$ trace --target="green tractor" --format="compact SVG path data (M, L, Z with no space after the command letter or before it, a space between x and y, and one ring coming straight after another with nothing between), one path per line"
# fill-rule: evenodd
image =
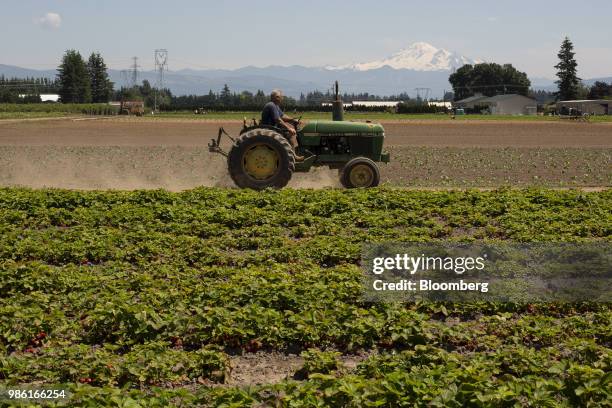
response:
M365 188L377 186L381 180L377 162L389 163L389 153L383 151L384 128L379 124L343 121L343 105L338 93L338 86L336 82L336 99L333 103L333 120L312 121L301 127L301 122L295 125L299 147L297 153L305 158L298 163L295 159L295 154L289 142L289 136L287 131L278 127L258 125L255 119L250 126L245 122L238 138L233 138L221 127L216 140L212 139L208 146L210 151L224 155L227 159L230 176L238 187L260 190L268 187L281 188L287 185L294 172L307 172L314 166L327 166L332 169L338 169L342 185L347 188ZM224 134L232 141L232 146L227 154L219 145Z

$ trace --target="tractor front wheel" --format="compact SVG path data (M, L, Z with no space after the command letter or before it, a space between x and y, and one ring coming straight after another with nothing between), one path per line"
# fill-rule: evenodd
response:
M380 181L380 173L378 167L374 161L364 157L358 157L347 162L340 172L340 181L345 188L365 188L374 187L378 185Z
M276 188L281 188L287 185L295 169L295 159L293 150L286 138L279 133L269 129L253 129L242 134L235 142L228 154L228 169L231 177L238 187L259 190L269 187Z

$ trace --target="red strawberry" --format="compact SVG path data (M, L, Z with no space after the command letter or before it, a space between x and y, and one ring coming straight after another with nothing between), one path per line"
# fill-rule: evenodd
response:
M256 339L253 339L249 341L245 348L247 352L255 352L261 348L262 346L262 342Z

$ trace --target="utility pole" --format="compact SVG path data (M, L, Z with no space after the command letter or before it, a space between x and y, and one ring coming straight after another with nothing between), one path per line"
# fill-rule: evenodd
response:
M167 65L168 55L168 51L165 49L156 49L154 53L155 59L155 69L158 73L158 77L157 86L155 87L154 100L154 112L157 112L157 95L160 89L163 89L163 78L164 70L168 71Z

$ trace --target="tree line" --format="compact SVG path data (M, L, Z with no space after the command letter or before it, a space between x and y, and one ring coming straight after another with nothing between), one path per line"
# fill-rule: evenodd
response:
M0 102L19 103L30 103L41 102L40 93L57 93L61 103L108 103L113 95L113 84L109 78L106 65L100 53L92 53L86 62L77 50L67 50L63 56L55 79L43 78L12 78L8 80L4 77L0 78Z
M234 109L243 110L258 109L270 99L261 89L254 93L248 91L232 92L226 83L218 94L211 90L205 95L192 95L174 96L169 89L156 89L146 80L140 85L114 90L114 84L109 79L107 67L100 53L92 53L86 62L77 50L67 50L63 56L56 79L42 78L6 78L0 75L0 102L11 103L25 103L40 102L40 93L57 93L63 103L105 103L111 100L143 100L147 106L157 105L163 110L207 109L228 110ZM445 95L443 100L461 100L479 93L488 96L513 93L534 97L541 105L559 100L612 98L612 83L597 82L589 88L585 87L578 76L574 48L570 39L565 37L558 52L557 77L558 91L553 93L541 90L537 91L530 90L531 83L526 73L519 71L510 64L485 63L472 65L466 64L448 77L454 91ZM302 93L299 98L285 97L284 104L286 109L311 108L318 107L334 98L331 90ZM406 92L385 97L366 93L345 93L341 96L344 102L361 101L401 101L404 106L419 105L422 100L413 99Z
M612 99L612 82L608 84L608 83L601 81L596 81L592 87L591 87L587 96L587 99Z
M236 92L232 92L226 83L221 91L217 93L210 89L207 95L194 95L172 96L169 108L175 110L193 110L197 109L224 110L232 109L247 110L259 109L270 100L270 95L261 90L257 90L255 93L248 91ZM311 109L317 109L326 110L321 105L326 102L332 101L335 97L330 90L323 92L317 90L306 93L301 93L299 98L288 96L284 97L283 105L285 109L299 109L307 107ZM345 93L341 95L343 101L349 103L355 101L395 101L406 102L413 101L407 93L401 93L397 95L385 96L380 96L367 93Z
M92 53L87 62L83 58L79 52L75 50L68 50L64 55L61 63L58 69L57 80L60 86L58 92L61 102L66 103L104 103L109 102L113 92L113 85L108 76L107 67L102 57L99 53Z
M33 77L19 78L7 78L3 75L0 75L0 103L36 103L41 102L40 95L45 93L56 94L59 89L59 83L55 80L47 78L37 78Z
M126 100L135 100L144 101L145 106L153 108L155 105L161 110L169 110L172 103L173 96L171 90L167 88L158 89L152 86L148 80L143 80L141 85L137 85L133 87L122 87L113 93L113 99L117 101Z
M574 46L569 38L565 37L557 54L559 61L554 67L557 71L556 75L558 79L556 83L558 88L557 92L537 91L530 91L530 82L526 73L518 71L510 64L501 65L494 63L485 63L473 65L467 64L460 68L449 77L449 81L452 85L454 93L454 100L461 100L475 95L479 93L489 97L501 94L518 94L532 97L542 104L549 103L559 100L590 99L603 99L612 97L612 85L604 82L597 82L589 89L582 82L577 70L578 64L575 58Z
M450 75L449 80L453 88L455 96L455 100L461 100L477 94L481 94L487 96L493 96L501 94L518 94L527 96L530 88L531 83L526 73L519 71L510 64L501 65L496 63L482 63L474 65L468 64L463 66Z

